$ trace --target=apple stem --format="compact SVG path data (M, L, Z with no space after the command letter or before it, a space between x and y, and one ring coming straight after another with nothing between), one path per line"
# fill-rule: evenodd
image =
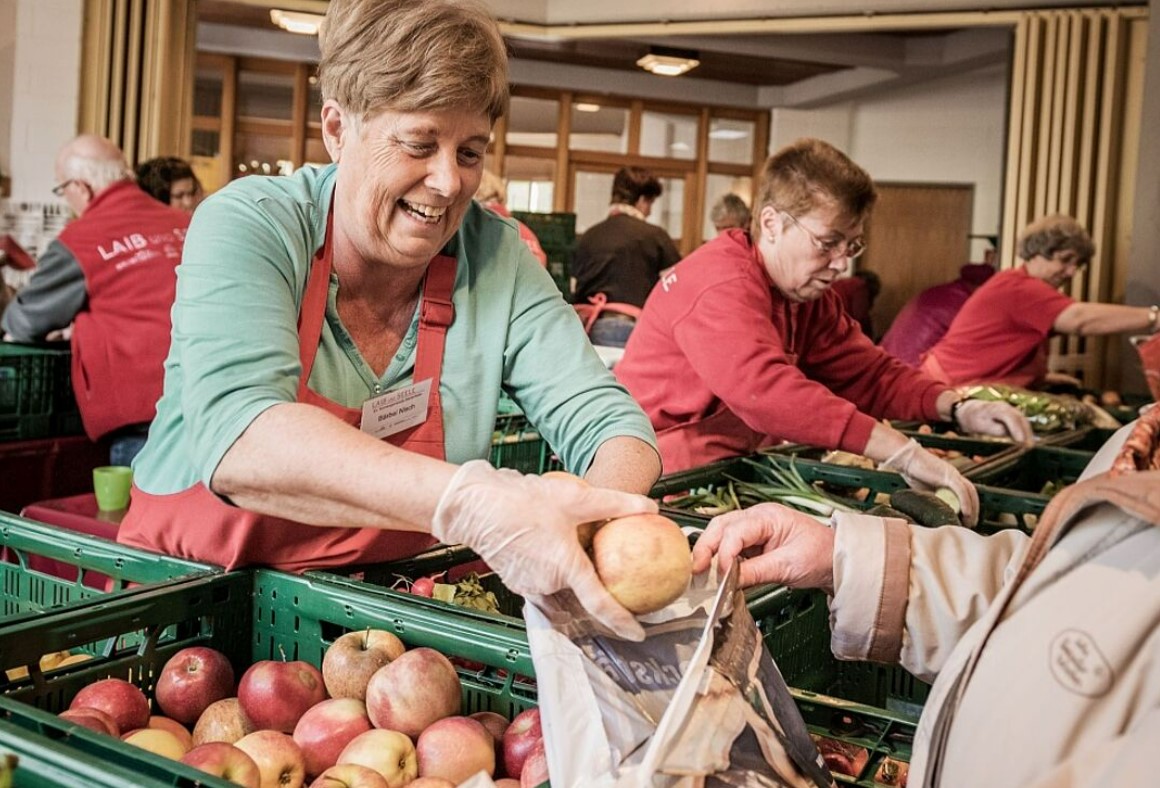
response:
M283 662L287 662L287 658L283 646L279 643L278 649L281 656Z
M365 652L369 646L369 633L372 628L368 625L364 634L363 642L362 647Z

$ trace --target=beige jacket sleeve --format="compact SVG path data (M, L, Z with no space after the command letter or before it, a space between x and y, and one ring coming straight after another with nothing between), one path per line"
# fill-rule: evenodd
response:
M1030 538L1012 529L987 537L961 527L926 528L907 524L901 520L840 512L833 517L836 534L834 557L835 594L831 601L832 650L837 658L901 664L921 679L932 680L964 634L986 610L1022 560Z
M1068 755L1049 771L1028 784L1025 788L1104 788L1108 786L1142 786L1155 784L1156 764L1155 745L1160 739L1160 709L1151 709L1126 732L1088 747L1080 746L1070 749Z

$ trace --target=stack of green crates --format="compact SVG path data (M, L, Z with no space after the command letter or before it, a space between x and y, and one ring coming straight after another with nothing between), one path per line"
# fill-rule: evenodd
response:
M0 343L0 441L25 440L82 433L82 425L72 389L70 376L71 352L67 349L51 348L4 343Z
M1034 447L1021 449L1012 454L1000 455L976 468L970 478L983 485L1013 492L1041 501L1044 505L1058 489L1075 482L1091 460L1095 453L1067 447L1048 445L1039 445Z
M570 276L570 265L576 237L575 229L576 223L576 213L546 213L513 211L512 216L527 225L535 234L548 258L548 271L565 297L570 300L571 295Z
M500 413L497 418L492 440L490 461L496 468L511 468L524 473L538 474L551 470L561 469L562 465L546 441L522 413Z

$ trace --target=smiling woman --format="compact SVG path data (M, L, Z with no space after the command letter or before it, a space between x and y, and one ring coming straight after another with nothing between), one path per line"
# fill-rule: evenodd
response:
M418 552L435 538L474 547L517 594L547 594L571 587L594 616L627 637L642 635L636 621L603 590L574 536L578 523L656 509L649 499L600 487L645 493L660 471L648 420L605 369L550 277L522 243L514 225L473 203L492 126L508 102L507 54L497 26L481 5L457 0L332 0L320 33L321 126L331 165L282 177L252 176L232 183L197 208L179 277L174 339L156 422L136 468L137 489L119 535L121 541L228 566L270 565L289 571L386 560ZM501 390L512 396L571 471L587 475L591 488L494 469L485 464Z

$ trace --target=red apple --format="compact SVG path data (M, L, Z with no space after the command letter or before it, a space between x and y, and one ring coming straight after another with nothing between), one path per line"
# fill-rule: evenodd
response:
M154 715L149 718L147 728L160 729L165 730L175 735L183 744L187 751L193 748L193 744L192 737L188 729L179 723L167 717Z
M258 730L237 741L234 745L250 756L258 767L261 776L260 783L261 788L301 788L305 782L305 761L301 750L290 736L282 732L271 730Z
M611 596L632 613L645 614L662 609L680 597L687 589L691 576L691 552L687 538L675 522L659 514L640 514L610 520L596 531L591 546L591 556L597 574Z
M70 709L62 712L57 716L61 718L103 734L119 738L120 734L116 720L106 712L93 708L80 708L78 709Z
M456 788L456 783L446 779L438 777L421 777L405 785L408 788Z
M145 694L136 686L122 679L109 678L100 680L81 689L70 705L69 709L95 708L105 712L114 718L120 731L130 731L147 726L150 714L149 704Z
M460 710L462 690L460 681L454 667L444 655L430 648L419 648L407 651L375 673L368 684L366 704L371 721L376 727L399 731L414 739L429 725L441 718L458 714Z
M212 703L200 716L194 728L192 736L194 746L217 741L233 743L257 729L245 715L237 698L227 698Z
M363 701L350 698L337 698L323 701L307 710L294 729L293 738L304 754L307 775L319 775L337 763L338 757L347 744L358 735L372 729Z
M495 772L494 740L481 723L468 717L452 716L434 722L423 731L419 737L416 746L420 777L439 777L457 784L482 770L490 776Z
M493 738L496 757L497 772L502 772L503 760L503 752L502 747L503 735L509 724L508 719L499 713L488 711L481 711L469 715L472 719L476 719L484 725Z
M514 777L520 775L529 755L543 735L539 709L533 708L520 713L516 716L508 727L503 738L503 759L505 774Z
M326 693L321 672L311 664L301 661L282 662L271 660L263 660L254 664L245 673L238 685L238 697L246 717L260 730L274 730L289 734L293 731L299 719L309 708L325 699Z
M337 638L323 656L322 671L327 692L334 698L353 698L365 702L367 685L372 675L380 668L395 659L405 651L405 645L393 634L382 630L370 629L363 631L349 632Z
M339 764L329 768L311 783L310 788L388 788L388 783L379 773L370 768L356 764ZM407 786L414 785L414 781Z
M190 647L179 651L167 661L159 676L155 691L155 699L160 709L168 716L182 723L193 724L210 704L232 695L234 691L234 672L231 664L224 654L207 647Z
M520 788L536 788L549 780L548 764L544 742L541 738L529 754L520 775Z
M246 788L261 788L261 774L255 761L244 751L230 744L218 741L201 745L190 750L180 761L210 774Z
M125 742L173 760L180 760L188 751L186 745L175 735L170 731L154 728L143 728L124 734L121 738Z
M388 788L399 788L408 784L417 777L418 771L416 752L411 740L405 734L392 730L374 729L358 736L350 742L339 756L338 764L357 764L374 770L386 781Z

